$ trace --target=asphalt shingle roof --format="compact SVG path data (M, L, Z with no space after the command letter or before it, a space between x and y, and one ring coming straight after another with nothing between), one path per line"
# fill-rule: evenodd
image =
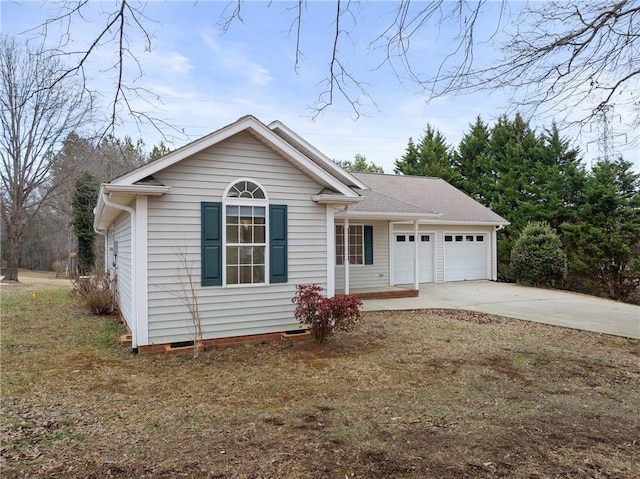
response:
M373 212L439 214L437 220L449 222L474 222L508 224L506 220L486 207L440 178L364 173L352 173L355 177L372 190L355 190L366 199L350 208L351 212Z

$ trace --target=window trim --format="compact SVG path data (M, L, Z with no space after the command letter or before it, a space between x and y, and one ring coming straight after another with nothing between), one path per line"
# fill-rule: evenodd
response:
M361 227L361 239L362 255L361 253L362 263L355 263L349 262L349 267L353 266L358 267L367 265L365 261L365 235L364 231L366 225L363 223L359 223L355 224L349 223L349 230L353 227ZM334 229L335 242L334 263L336 267L344 267L345 264L344 259L344 253L343 256L343 261L340 265L338 262L338 256L337 249L339 245L343 246L345 242L339 243L338 240L338 227L344 228L344 224L336 223ZM348 245L351 246L351 240Z
M250 178L243 177L236 179L229 183L225 189L222 201L222 288L238 288L260 286L266 286L270 284L270 240L270 212L268 195L266 190L260 182ZM228 244L227 239L227 206L240 206L263 207L265 212L265 242L258 245L264 247L264 281L260 283L227 283L227 248ZM244 181L251 182L259 187L264 195L264 199L232 197L228 196L229 191L237 184ZM249 243L245 246L257 246L253 243ZM230 246L236 246L241 243L234 243Z

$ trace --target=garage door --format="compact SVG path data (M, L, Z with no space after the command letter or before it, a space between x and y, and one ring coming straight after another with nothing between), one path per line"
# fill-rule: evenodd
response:
M414 234L402 233L396 233L394 236L394 284L413 284L414 280L414 247L416 238ZM419 282L424 283L433 282L433 239L431 234L419 234L417 238L419 243L418 247L419 263Z
M445 253L445 281L454 281L487 279L487 257L488 239L486 234L465 234L445 233L444 237Z

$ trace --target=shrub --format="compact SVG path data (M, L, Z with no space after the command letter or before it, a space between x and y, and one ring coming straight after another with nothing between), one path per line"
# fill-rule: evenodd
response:
M557 280L563 280L567 274L567 258L562 248L561 240L546 222L530 222L523 230L512 250L510 269L517 282L539 286L543 284L552 284Z
M306 325L310 328L316 342L321 343L334 331L351 331L361 317L360 308L362 304L360 300L354 296L348 295L339 295L332 298L327 298L321 295L323 288L316 284L308 284L304 285L297 285L296 294L292 300L296 306L294 314L296 319L302 324Z
M80 300L93 315L109 315L117 312L117 303L115 293L114 283L108 274L103 275L84 276L73 282L73 286L72 295Z

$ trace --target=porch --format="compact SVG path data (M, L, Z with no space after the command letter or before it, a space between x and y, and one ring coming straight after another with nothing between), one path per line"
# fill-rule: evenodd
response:
M412 285L404 285L402 286L391 286L368 288L350 288L349 294L353 295L362 300L379 299L391 299L414 298L419 296L419 290L413 288ZM337 289L336 294L344 294L344 291L338 290Z

